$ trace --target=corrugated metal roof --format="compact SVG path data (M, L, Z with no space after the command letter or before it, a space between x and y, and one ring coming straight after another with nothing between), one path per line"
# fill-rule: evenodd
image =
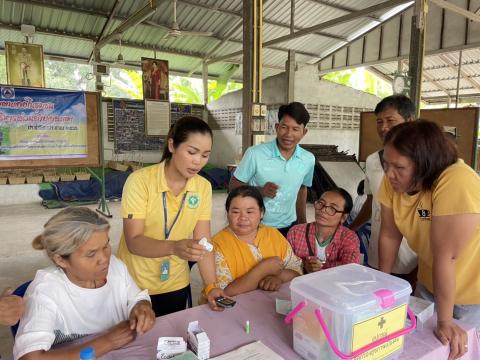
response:
M459 51L435 55L427 56L424 61L424 76L422 86L422 95L425 100L436 101L443 100L434 98L442 97L446 100L448 96L453 97L456 95L458 71L459 57ZM461 76L459 86L459 92L460 96L476 95L480 94L480 49L462 50L462 57ZM376 70L392 78L397 71L398 65L396 61L383 64L371 66Z
M212 37L181 36L177 38L164 38L173 22L173 1L158 0L156 12L142 23L125 31L122 37L122 53L127 63L138 63L142 56L153 57L155 47L157 57L169 60L171 70L179 72L202 71L198 67L198 62L207 56L211 50L221 42L222 46L209 58L227 55L242 50L242 26L239 22L243 15L243 0L177 0L177 22L181 30L208 32L214 32ZM95 43L101 35L106 36L127 18L147 4L146 0L121 0L113 19L107 24L108 18L117 3L116 0L0 0L0 40L22 42L24 37L19 30L21 24L35 25L37 32L33 41L43 45L46 54L89 60ZM385 8L349 21L335 23L314 33L264 49L264 77L277 74L284 68L288 49L297 50L297 63L311 63L324 58L329 66L341 66L343 59L352 63L352 54L357 55L358 51L352 51L349 58L344 46L373 27L377 26L391 15L392 7ZM295 0L295 32L376 5L384 5L387 0ZM290 33L290 0L266 0L264 4L264 22L263 37L264 41L272 40ZM436 79L435 83L449 90L457 79L451 67L445 66L445 61L458 63L458 53L447 53L443 60L438 57L427 57L425 64L428 75ZM479 52L465 50L463 54L463 71L468 80L462 86L466 94L471 91L472 81L480 81L478 67ZM115 40L101 49L101 56L104 61L115 61L119 51L119 42ZM241 55L229 60L212 64L208 67L210 75L217 76L227 69L232 62L241 62ZM397 68L396 61L379 66L378 61L375 65L378 70L387 74L392 73ZM388 38L389 34L396 31L397 22L388 24L384 35ZM427 81L424 89L433 93L436 87ZM443 41L449 45L452 34L446 32ZM377 29L365 36L379 38ZM477 38L472 34L478 25L472 23L469 28L472 33L471 38ZM367 54L361 61L371 61L376 57ZM223 41L225 36L236 27L228 41ZM333 62L327 57L332 53L338 54ZM371 46L366 51L378 51L378 47ZM239 70L234 76L240 79L243 73ZM409 21L405 18L404 27L409 28ZM408 7L413 2L403 1ZM428 37L436 40L435 34ZM448 26L453 26L451 19ZM402 54L406 51L403 45Z

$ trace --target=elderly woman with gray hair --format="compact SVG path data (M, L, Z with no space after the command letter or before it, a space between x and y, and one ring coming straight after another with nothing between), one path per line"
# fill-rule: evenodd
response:
M55 265L38 271L35 278L29 286L25 295L25 312L21 319L14 346L14 359L78 359L81 348L89 346L94 348L97 357L123 346L134 340L137 334L142 334L153 327L155 320L147 290L141 291L130 276L125 265L112 254L108 236L109 224L95 212L85 208L67 208L54 215L45 225L43 233L34 239L32 245L36 250L44 250ZM51 347L88 335L98 333L103 334L80 345L74 345L51 350Z

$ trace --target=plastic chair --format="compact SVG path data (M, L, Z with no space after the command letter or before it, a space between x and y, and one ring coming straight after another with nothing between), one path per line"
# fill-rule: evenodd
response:
M15 295L23 298L26 291L32 280L30 280L17 287L13 293L13 295ZM11 332L14 338L15 338L19 326L19 322L16 323L16 324L10 327Z
M358 229L356 233L360 241L360 252L363 256L363 262L362 266L368 264L367 244L369 243L371 234L371 226L370 222L368 222Z

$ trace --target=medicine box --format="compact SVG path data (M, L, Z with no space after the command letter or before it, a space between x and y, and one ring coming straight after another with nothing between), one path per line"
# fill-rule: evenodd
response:
M290 285L293 312L300 309L293 318L293 340L294 350L305 359L313 360L338 359L321 327L314 310L319 309L324 319L332 341L341 352L349 354L405 328L408 301L412 290L410 284L403 280L367 267L355 263L324 270L293 279ZM395 338L364 353L356 358L363 360L392 359L397 358L403 348L404 336Z
M207 335L205 331L200 327L198 321L193 321L189 323L187 330L187 342L190 348L197 356L199 360L204 360L210 358L210 340Z

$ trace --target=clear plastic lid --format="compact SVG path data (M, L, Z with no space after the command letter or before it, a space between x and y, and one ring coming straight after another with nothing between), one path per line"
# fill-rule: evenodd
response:
M315 303L332 311L342 313L353 313L374 307L378 305L380 310L382 299L375 293L381 290L389 290L396 300L405 296L408 302L408 296L412 291L410 284L404 280L370 268L356 264L349 264L321 271L294 278L291 282L290 287L291 291L296 293L307 300Z

